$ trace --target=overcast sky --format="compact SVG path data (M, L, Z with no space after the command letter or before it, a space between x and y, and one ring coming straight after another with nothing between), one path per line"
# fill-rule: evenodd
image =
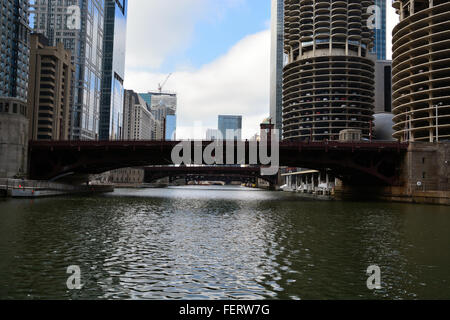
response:
M178 125L177 138L205 138L206 128L217 128L217 115L222 114L235 114L243 116L243 138L249 138L259 131L259 123L269 115L270 17L270 0L129 0L125 87L141 93L156 89L169 73L173 73L164 89L174 91L178 94ZM390 5L392 1L388 0L388 45L391 41L391 30L398 20ZM390 45L387 56L391 56Z

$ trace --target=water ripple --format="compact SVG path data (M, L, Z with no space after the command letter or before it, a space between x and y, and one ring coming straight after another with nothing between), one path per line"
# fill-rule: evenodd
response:
M445 298L450 296L450 259L446 252L450 245L450 216L447 207L435 207L432 214L428 212L429 207L405 205L320 202L301 201L293 195L269 192L248 192L241 189L207 190L196 188L174 188L147 190L123 190L104 197L47 199L32 201L9 201L0 203L0 298L31 299L272 299L326 299ZM375 293L367 290L365 269L372 264L381 265L383 273L383 289ZM76 292L67 290L65 284L68 276L66 270L69 265L80 265L82 272L83 290Z

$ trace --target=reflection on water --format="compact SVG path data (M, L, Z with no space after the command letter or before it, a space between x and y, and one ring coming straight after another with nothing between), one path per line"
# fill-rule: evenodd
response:
M33 299L51 298L62 299L268 299L450 298L450 207L399 204L302 201L297 195L252 190L236 187L180 187L165 189L121 190L109 195L85 198L75 197L32 200L11 200L0 202L0 298ZM366 286L368 265L381 266L383 289L372 293ZM83 290L68 291L66 269L71 265L81 266Z

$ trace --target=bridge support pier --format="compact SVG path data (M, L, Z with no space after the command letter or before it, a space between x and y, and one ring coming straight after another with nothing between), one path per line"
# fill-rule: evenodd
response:
M450 205L450 143L435 143L411 142L402 164L400 180L401 184L398 186L354 186L343 184L338 184L335 189L335 198L338 200L374 200L415 203L431 204Z

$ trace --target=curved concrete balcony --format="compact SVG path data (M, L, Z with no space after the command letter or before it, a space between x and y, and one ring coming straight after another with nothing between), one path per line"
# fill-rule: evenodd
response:
M362 131L364 137L368 138L370 134L370 123L373 119L374 99L374 62L367 58L351 56L325 56L298 60L287 65L284 70L284 77L283 90L284 94L283 107L283 122L284 138L288 140L302 139L325 140L338 140L339 132L346 129L357 129Z
M411 1L394 1L393 5L401 16L401 21L393 30L393 91L394 137L402 141L424 141L428 142L450 140L450 21L448 17L450 13L450 2L437 0L433 1L433 7L429 7L429 2L415 0L410 7Z

